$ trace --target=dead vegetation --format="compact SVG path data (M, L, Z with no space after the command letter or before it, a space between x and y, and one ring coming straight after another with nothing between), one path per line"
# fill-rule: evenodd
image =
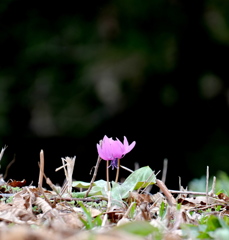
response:
M155 183L158 187L158 193L152 195L147 190L147 182L150 178L146 178L141 187L134 191L130 191L127 197L123 198L121 202L113 203L111 191L107 191L107 195L89 195L95 179L94 175L89 187L82 198L74 197L74 190L72 193L72 177L74 166L75 158L62 158L63 166L56 170L63 168L66 176L66 183L60 190L44 175L44 154L41 150L40 157L40 174L37 187L31 186L26 186L26 181L10 181L6 182L1 178L0 191L0 239L5 240L50 239L63 239L72 240L78 239L82 240L86 239L111 240L122 239L126 240L151 239L196 239L197 236L187 230L187 226L198 226L209 216L216 216L222 219L229 215L228 196L222 193L216 195L214 191L215 185L214 181L210 192L207 187L205 192L192 192L188 191L181 186L179 190L175 191L169 190L164 183L165 179L161 180L157 179ZM47 190L42 187L43 183L43 177L49 185L52 190ZM1 158L5 149L0 154Z

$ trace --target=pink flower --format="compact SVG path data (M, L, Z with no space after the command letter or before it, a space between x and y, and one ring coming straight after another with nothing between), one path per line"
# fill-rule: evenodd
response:
M98 143L97 146L97 148L99 156L104 160L111 160L111 162L112 170L115 166L117 168L117 160L123 157L129 152L133 149L136 143L135 141L133 142L129 145L129 144L126 137L124 135L124 140L123 144L117 137L116 139L118 140L114 140L111 138L109 138L105 135L102 141L101 147Z

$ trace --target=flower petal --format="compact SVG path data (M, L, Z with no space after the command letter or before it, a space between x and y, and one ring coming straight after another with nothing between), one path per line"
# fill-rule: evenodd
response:
M117 139L117 140L113 142L112 147L113 154L114 158L119 158L123 157L123 155L125 151L123 144Z
M133 149L136 144L135 140L134 142L133 142L129 145L127 138L124 136L124 146L125 150L124 153L125 151L124 155L125 154L129 152Z
M109 138L105 135L103 139L101 144L97 144L97 150L100 157L105 160L109 160L114 161L121 158L127 153L131 151L134 147L136 143L135 141L133 142L129 145L127 138L124 135L124 140L123 144L117 137L115 141L111 138Z
M128 147L127 152L124 153L127 153L129 152L135 147L136 143L134 140Z
M103 150L99 144L97 144L97 150L100 157L101 158L104 160L109 160L106 154Z

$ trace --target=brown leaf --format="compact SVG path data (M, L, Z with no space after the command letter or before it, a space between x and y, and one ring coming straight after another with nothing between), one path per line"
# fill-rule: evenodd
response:
M13 187L22 187L26 185L26 180L25 179L21 181L12 180L9 182L7 184Z
M229 198L226 194L222 193L221 192L218 196L220 200L221 199L225 201L229 202Z
M180 204L185 205L189 207L193 207L197 205L191 201L188 201L187 197L186 199L179 198L177 201L179 202L177 203L182 203Z
M143 202L146 202L151 203L152 201L151 196L148 194L140 194L136 192L130 192L129 195L129 202L135 201L139 204Z
M11 193L7 190L6 189L6 188L2 186L0 186L0 193Z

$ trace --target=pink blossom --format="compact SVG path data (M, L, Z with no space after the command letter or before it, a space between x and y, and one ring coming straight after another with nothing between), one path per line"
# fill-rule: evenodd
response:
M117 160L123 157L129 152L133 149L136 143L135 141L133 142L129 145L127 138L124 135L124 140L123 144L117 137L116 139L118 140L114 140L111 138L109 138L105 135L102 141L101 147L98 143L97 146L97 148L99 156L104 160L111 160L111 164L112 168L117 167Z

